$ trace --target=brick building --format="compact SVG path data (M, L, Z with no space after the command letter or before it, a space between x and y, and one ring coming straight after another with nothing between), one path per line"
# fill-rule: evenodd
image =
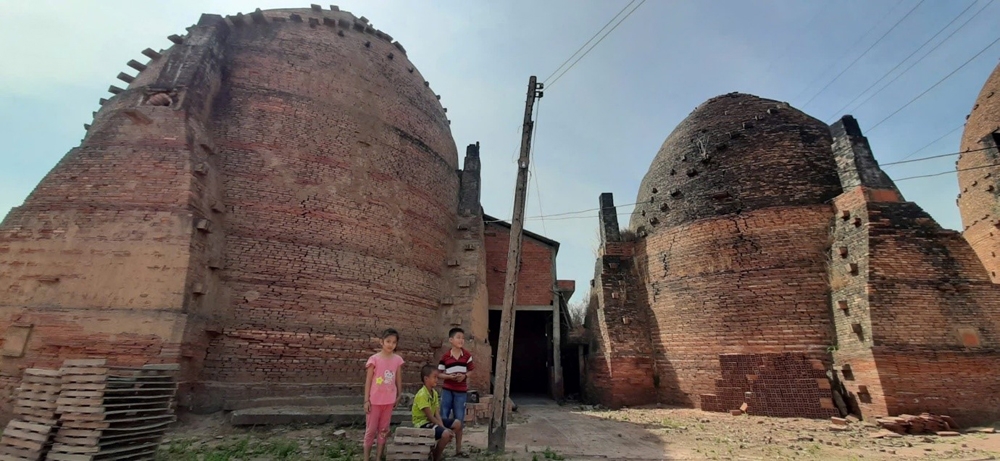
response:
M269 10L231 16L205 15L167 50L144 50L149 62L128 62L137 74L120 73L126 88L111 87L79 147L72 149L0 226L0 326L4 336L0 367L0 397L8 395L26 366L55 366L67 358L108 357L113 365L179 361L184 378L180 405L196 411L214 411L238 401L260 397L361 394L364 360L378 348L377 333L390 326L401 331L400 352L406 359L404 382L418 386L420 365L438 361L449 327L462 326L467 332L467 346L486 363L493 352L488 342L489 308L495 297L487 265L495 256L481 210L479 145L470 145L461 166L444 107L397 41L351 13L314 5L309 9ZM540 270L550 278L530 278L523 296L534 306L547 305L558 318L553 250ZM472 388L489 392L489 374L473 374ZM535 272L534 261L525 261L525 273Z
M986 81L969 114L961 140L960 153L957 164L960 193L956 202L960 210L963 223L964 235L986 267L994 284L999 281L1000 261L1000 195L998 178L1000 174L1000 154L996 148L1000 143L1000 64Z
M747 402L751 415L826 417L851 410L869 416L928 411L951 414L973 423L1000 417L1000 292L960 234L943 229L916 205L905 201L890 179L879 168L855 120L848 115L830 127L784 103L735 93L714 98L701 105L668 136L641 184L628 231L620 232L611 194L600 196L601 244L587 320L591 340L585 368L588 396L612 407L657 402L696 406L706 410L729 411Z
M524 231L521 253L522 267L518 275L517 300L515 304L515 320L510 391L515 394L543 394L560 400L564 393L562 354L571 325L567 303L576 288L573 281L557 279L555 262L559 247L558 242L529 231ZM494 345L498 342L507 266L511 224L484 214L487 273L486 278L489 295L489 342ZM495 369L496 356L492 362Z

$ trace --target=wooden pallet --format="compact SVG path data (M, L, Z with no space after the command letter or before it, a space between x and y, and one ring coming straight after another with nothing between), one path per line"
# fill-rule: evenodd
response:
M56 370L29 368L24 371L20 386L15 390L13 402L13 412L15 416L8 424L0 437L0 461L38 461L43 459L51 446L53 430L57 422L56 403L60 389L60 372Z
M427 460L437 442L434 436L434 429L426 428L400 427L396 429L391 442L386 448L386 456L387 460Z
M174 421L174 397L177 387L174 376L177 365L157 365L142 367L108 367L101 361L67 361L62 369L62 390L56 402L61 426L55 435L53 444L47 459L55 461L85 461L152 460L168 426Z

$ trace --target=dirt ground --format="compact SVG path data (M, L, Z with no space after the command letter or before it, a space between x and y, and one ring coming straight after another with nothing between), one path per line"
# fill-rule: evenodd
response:
M597 410L577 405L558 406L554 402L538 400L521 403L508 427L507 452L503 457L486 455L487 432L485 425L470 425L465 431L470 460L608 459L631 460L699 460L703 459L764 460L791 459L873 460L951 459L965 461L1000 459L1000 434L968 433L952 437L908 435L896 438L872 438L879 429L863 423L853 423L845 431L831 431L829 422L794 418L772 418L711 413L691 409L663 408L622 409L617 411ZM308 426L246 429L229 427L220 415L205 417L186 417L170 435L162 447L159 460L242 461L360 459L361 428L338 428L330 426ZM453 455L453 445L445 453Z

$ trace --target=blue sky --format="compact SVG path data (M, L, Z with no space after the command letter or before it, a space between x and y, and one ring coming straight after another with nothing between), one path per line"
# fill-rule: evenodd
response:
M940 80L998 38L1000 5L988 0L827 0L684 1L650 0L555 84L540 102L527 213L529 217L596 208L599 193L612 191L618 204L634 203L638 185L664 138L693 108L710 97L737 90L787 102L828 123L847 112L859 119L880 163L894 162L939 138L913 157L958 152L961 125L982 85L1000 57L998 43L909 106L870 130L876 124ZM19 203L68 150L77 145L108 87L132 59L143 61L142 48L168 48L167 35L184 32L203 12L225 14L280 7L308 7L308 3L280 1L31 1L0 0L5 20L0 32L4 66L0 67L0 207L0 216ZM528 75L545 78L624 6L629 0L484 1L340 0L340 7L366 18L401 42L449 111L457 148L480 141L483 155L483 204L488 214L510 219L516 167L512 159L517 148ZM561 242L558 277L575 279L582 293L592 276L597 230L596 211L556 218L528 220L528 228ZM898 182L905 198L918 203L945 227L960 229L955 174ZM970 18L952 37L862 106L837 112L971 5L964 16L857 102L861 102ZM894 178L953 170L956 156L885 169ZM907 17L866 54L861 55L902 17Z

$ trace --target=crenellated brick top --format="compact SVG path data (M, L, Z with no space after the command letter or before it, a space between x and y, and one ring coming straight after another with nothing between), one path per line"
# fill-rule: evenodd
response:
M192 33L199 28L215 27L212 39L224 44L233 40L259 39L266 40L274 38L278 28L300 28L311 31L308 46L335 47L360 47L365 53L348 53L351 57L364 55L364 59L342 64L356 73L369 73L365 80L368 95L361 88L353 89L361 99L372 96L386 97L387 92L397 92L392 105L403 102L421 112L424 118L432 122L434 132L426 134L429 139L421 140L454 169L458 164L457 150L452 142L447 110L440 102L441 96L434 93L428 82L408 59L405 48L389 34L373 27L367 18L360 17L331 5L329 9L314 5L310 8L258 10L248 14L239 13L227 16L203 15L198 23L188 28L188 33L167 37L175 44L168 49L156 51L148 47L141 53L149 59L142 62L131 60L126 64L135 75L122 71L116 77L128 85L124 88L114 85L109 86L110 98L100 100L101 107L108 107L107 103L134 89L142 89L146 95L143 99L170 97L175 99L162 104L177 103L177 95L171 92L172 88L159 88L163 82L155 81L166 59L173 51L191 45L201 45L204 38ZM386 117L399 118L398 113L386 113ZM101 111L94 112L95 120L101 118ZM94 121L83 126L89 132ZM385 78L377 79L379 73ZM307 95L314 98L322 95Z

